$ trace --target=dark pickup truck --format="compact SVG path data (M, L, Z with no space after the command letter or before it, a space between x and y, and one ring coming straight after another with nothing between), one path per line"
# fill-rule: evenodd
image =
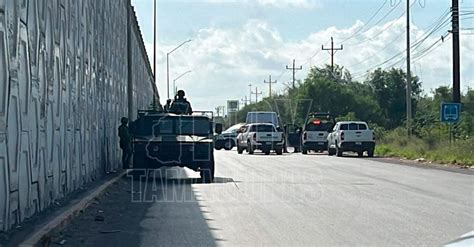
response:
M215 167L214 152L214 132L218 133L222 133L222 125L212 123L212 112L197 112L198 115L179 115L155 111L139 111L138 119L131 125L133 152L133 166L135 171L155 169L174 166L186 167L199 172L204 183L211 183L214 178ZM211 116L205 114L210 113Z

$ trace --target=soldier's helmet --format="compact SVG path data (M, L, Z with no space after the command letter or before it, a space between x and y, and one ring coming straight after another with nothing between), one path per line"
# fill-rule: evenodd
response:
M178 90L177 94L178 98L182 98L186 95L185 94L184 90Z
M127 124L128 122L128 118L124 117L121 118L121 123L123 124Z

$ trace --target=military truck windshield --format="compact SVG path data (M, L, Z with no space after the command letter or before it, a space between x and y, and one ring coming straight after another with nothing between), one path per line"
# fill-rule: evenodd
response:
M189 118L191 119L181 119L177 121L176 122L176 134L181 135L206 135L210 134L210 124L208 120L204 119L195 119Z
M145 135L143 136L152 135L156 136L163 135L210 135L210 123L208 119L204 118L182 117L174 117L152 116L146 116L141 119L137 123L134 133L137 135Z
M161 119L157 121L153 121L152 125L153 131L153 132L156 136L157 133L164 134L172 134L173 132L173 126L174 122L170 119Z

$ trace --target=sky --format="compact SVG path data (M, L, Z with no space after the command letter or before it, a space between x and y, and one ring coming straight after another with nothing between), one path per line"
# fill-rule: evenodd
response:
M273 94L283 92L292 79L292 71L285 68L295 59L297 67L302 66L303 70L296 72L296 80L304 80L311 66L320 66L330 63L330 56L327 51L322 51L321 46L329 47L332 36L336 47L343 45L343 49L335 54L335 63L348 69L355 80L362 80L367 76L367 72L379 67L385 68L392 67L406 68L405 54L406 44L406 0L401 0L157 0L157 86L163 104L167 99L166 54L184 41L193 40L169 55L170 96L173 96L173 81L183 73L191 71L176 81L176 87L185 91L195 110L212 110L221 105L226 105L227 100L240 100L250 97L249 83L253 92L262 92L258 99L269 95L268 85L263 82L271 77L278 82L272 86ZM449 86L452 80L452 40L448 31L450 27L449 11L451 0L409 0L410 4L412 47L412 72L420 77L425 93L429 94L432 89L442 85ZM474 0L460 0L461 20L461 86L463 90L474 86ZM136 10L149 59L153 62L153 0L131 0Z

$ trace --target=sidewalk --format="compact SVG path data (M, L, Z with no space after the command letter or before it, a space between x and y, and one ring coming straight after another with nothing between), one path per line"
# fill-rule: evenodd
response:
M54 230L59 230L65 226L71 220L77 215L79 214L93 202L93 199L103 193L107 187L114 183L121 178L126 175L126 171L122 171L105 176L101 179L86 185L80 189L69 194L63 198L57 200L47 209L29 219L25 220L22 224L15 227L9 231L0 233L0 246L31 246L48 244L47 234ZM47 241L43 243L42 241Z

